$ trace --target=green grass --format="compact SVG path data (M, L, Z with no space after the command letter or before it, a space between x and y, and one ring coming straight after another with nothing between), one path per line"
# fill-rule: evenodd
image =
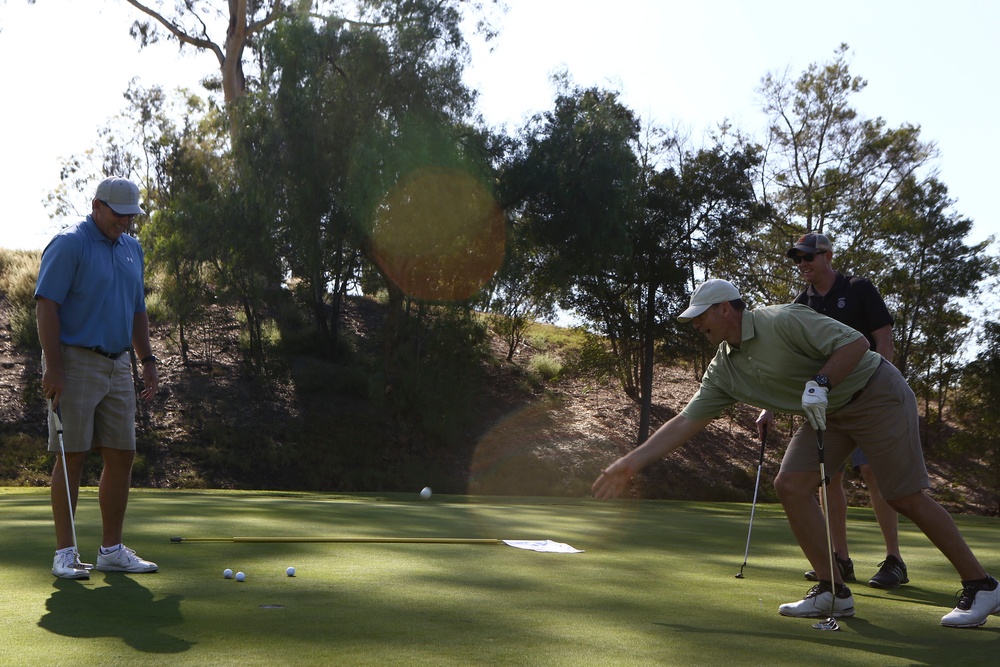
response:
M779 506L758 506L745 580L734 579L743 558L750 506L743 504L484 498L436 495L424 503L415 494L362 495L134 490L130 505L125 542L161 566L157 575L94 573L89 581L59 581L48 573L53 544L47 489L0 489L0 575L5 583L0 603L0 664L71 665L449 665L723 665L727 664L990 665L997 655L1000 618L977 630L944 629L938 621L953 605L958 579L943 557L906 520L901 523L901 540L912 583L895 591L878 591L859 584L853 586L859 616L842 621L839 633L815 631L809 621L777 616L778 604L797 599L809 588L801 573L808 567L794 544ZM587 550L580 555L542 554L494 545L169 543L172 535L222 537L250 535L315 536L491 537L506 539L554 539ZM879 533L869 510L851 509L849 528L858 577L870 577L882 557ZM961 515L958 522L987 568L1000 573L999 520ZM78 532L85 560L94 557L100 532L96 490L83 490L78 511ZM225 567L248 573L244 584L222 578ZM283 573L290 564L299 570L293 579Z

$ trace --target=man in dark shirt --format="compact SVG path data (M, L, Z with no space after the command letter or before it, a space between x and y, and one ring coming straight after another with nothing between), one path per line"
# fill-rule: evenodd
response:
M841 274L832 267L832 245L825 235L813 231L802 236L786 253L796 264L801 276L809 285L793 300L856 329L865 336L871 348L891 364L894 351L892 333L893 319L877 289L868 279ZM880 564L880 569L868 582L874 588L895 588L910 581L899 550L897 513L882 497L870 465L859 447L851 455L852 464L861 474L869 490L872 505L886 545L886 557ZM843 471L841 467L833 476L828 489L829 511L835 554L842 573L847 580L854 580L854 566L849 554L846 525L847 501L843 485ZM811 571L805 573L807 579L816 581L815 572Z

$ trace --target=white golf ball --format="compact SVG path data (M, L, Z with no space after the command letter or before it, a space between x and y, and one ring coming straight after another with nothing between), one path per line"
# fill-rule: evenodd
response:
M294 567L288 567L286 570L286 575L290 577L294 577L296 573L296 571Z
M231 569L227 568L223 571L223 574L224 578L228 579L233 577L233 572Z
M245 581L246 575L242 572L236 572L235 577L236 581L241 582Z
M432 492L431 487L425 487L421 490L419 495L421 499L426 500L431 498Z

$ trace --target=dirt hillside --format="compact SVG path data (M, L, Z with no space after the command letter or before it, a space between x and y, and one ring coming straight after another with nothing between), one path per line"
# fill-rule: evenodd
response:
M585 496L593 479L602 467L633 446L639 418L638 407L614 387L596 385L589 379L573 378L556 381L533 393L515 389L520 373L537 351L525 346L512 363L493 364L481 403L481 419L465 438L463 451L448 453L455 465L443 467L450 479L440 482L447 488L468 493ZM192 424L205 423L214 413L253 431L277 433L314 406L293 387L280 388L263 396L240 374L235 342L235 326L224 321L213 330L212 343L190 345L192 363L184 366L165 328L154 326L154 348L160 359L161 390L154 406L140 417L140 429L150 433L156 451L147 453L151 465L136 475L136 485L170 488L189 486L198 473L184 454L193 442L211 438L210 433L192 432ZM750 502L753 493L759 445L753 424L757 411L741 404L672 456L647 471L635 485L634 494L641 497ZM44 439L44 406L39 393L39 354L11 346L7 302L0 299L0 435L22 434ZM986 501L976 480L976 461L944 462L928 455L935 495L952 511L981 511ZM693 372L688 368L657 367L653 403L653 428L678 413L698 386ZM775 501L772 485L789 433L775 433L769 439L760 496L762 502ZM363 299L349 304L347 322L360 335L380 321L377 306ZM441 454L426 450L429 445L401 442L398 450L408 452L401 465L413 465L416 456L440 463ZM856 475L849 475L848 490L853 504L866 504L865 490ZM224 485L266 488L266 484L239 478L238 471ZM47 484L43 475L26 483Z

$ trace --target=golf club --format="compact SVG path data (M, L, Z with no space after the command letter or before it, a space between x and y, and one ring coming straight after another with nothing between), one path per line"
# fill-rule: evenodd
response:
M825 471L825 457L822 430L817 429L816 434L821 482L822 512L824 517L830 565L830 578L832 598L830 616L825 620L818 622L811 627L818 630L839 631L839 625L834 617L836 598L834 553L828 508L828 481Z
M765 450L767 434L767 427L765 423L762 431L761 442L758 466L753 498L747 539L744 560L741 566L739 573L734 577L740 579L744 578L743 570L747 564L753 521L759 486Z
M73 546L77 556L77 564L81 569L88 570L92 569L92 565L86 563L82 563L79 558L79 551L75 526L74 510L70 487L64 442L63 426L61 416L61 409L57 406L54 410L52 407L52 401L48 400L49 409L53 416L59 444L61 460L61 465L63 472L68 506L68 510L72 534Z

